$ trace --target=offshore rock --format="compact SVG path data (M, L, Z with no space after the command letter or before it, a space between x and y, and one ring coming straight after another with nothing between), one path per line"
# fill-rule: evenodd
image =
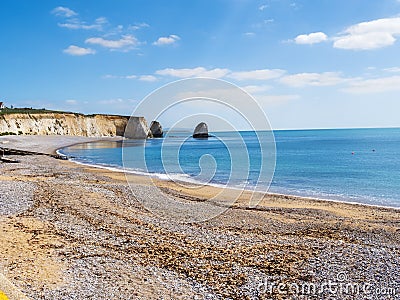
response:
M157 121L152 121L150 128L150 130L154 138L164 137L163 136L163 130L161 124Z
M134 139L145 139L153 137L152 133L148 126L146 119L143 117L131 117L126 127L124 136L125 138Z
M193 138L208 138L209 136L208 131L208 127L206 123L202 122L196 126L196 127L193 134Z

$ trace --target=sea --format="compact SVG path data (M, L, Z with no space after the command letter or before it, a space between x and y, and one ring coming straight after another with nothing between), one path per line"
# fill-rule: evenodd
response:
M273 193L390 207L400 208L400 128L369 128L365 129L278 130L271 132L258 131L228 132L215 132L207 139L193 139L189 131L168 132L164 138L149 139L145 141L135 140L125 140L121 142L99 142L80 144L58 150L75 162L140 174L148 174L159 178L262 191ZM263 148L262 142L270 144Z

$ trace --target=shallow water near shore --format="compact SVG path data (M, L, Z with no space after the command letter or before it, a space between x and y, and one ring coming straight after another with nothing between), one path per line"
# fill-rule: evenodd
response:
M128 166L130 171L142 174L152 174L162 179L174 179L184 181L203 182L222 186L227 185L234 188L254 188L263 191L301 196L394 207L400 207L400 128L388 128L384 129L342 129L320 130L283 130L274 132L276 143L276 168L272 182L267 178L260 177L260 165L272 156L261 155L258 136L262 136L265 132L240 132L240 135L229 132L217 132L207 140L190 139L190 132L169 133L165 139L152 139L145 141L99 142L76 145L62 149L61 153L71 157L78 162L88 164L121 169ZM122 146L129 147L130 154L141 153L138 149L145 149L145 167L140 156L131 155L123 157ZM244 142L246 155L234 161L231 159L235 149L241 152ZM233 167L243 171L230 177ZM173 160L179 161L179 166L167 162Z

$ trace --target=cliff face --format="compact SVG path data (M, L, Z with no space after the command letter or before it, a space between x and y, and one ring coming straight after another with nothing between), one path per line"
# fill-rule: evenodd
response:
M0 133L11 132L16 134L33 135L65 135L93 137L110 136L123 136L130 117L103 115L93 115L88 116L69 113L44 113L42 114L10 114L0 115ZM137 127L137 131L140 136L133 136L130 138L140 138L147 137L149 131L146 120L142 117L136 117L131 119L132 126Z

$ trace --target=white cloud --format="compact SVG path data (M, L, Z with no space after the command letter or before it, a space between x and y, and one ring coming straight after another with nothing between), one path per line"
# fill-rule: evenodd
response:
M295 39L295 43L300 44L313 44L320 43L326 41L328 37L327 36L325 33L321 32L314 32L314 33L298 35Z
M151 75L141 75L139 78L140 81L152 82L157 81L157 78L155 76Z
M103 75L102 78L103 79L115 79L120 77L115 75L109 74L105 74L107 75Z
M264 92L271 89L273 87L266 85L250 85L241 87L241 88L250 94L254 94Z
M82 56L96 53L96 51L90 48L84 48L73 45L70 45L69 47L63 50L64 53L75 56Z
M80 29L89 30L94 29L99 31L103 30L103 26L108 23L108 22L107 18L101 17L95 20L94 24L87 24L83 22L76 18L70 19L65 23L59 23L58 26L61 27L71 29Z
M254 28L258 28L256 29L264 28L268 26L274 22L276 20L272 19L265 19L260 22L255 23L251 25L253 29Z
M360 80L352 82L349 86L342 90L352 94L359 94L378 93L394 91L400 91L400 76L392 76L390 77L386 77L374 79Z
M287 71L278 69L266 69L246 71L234 72L230 70L225 68L221 68L207 69L203 67L197 67L195 68L184 68L180 69L168 68L156 71L155 74L165 76L170 76L179 78L202 77L217 78L221 78L225 77L230 78L241 81L250 80L267 80L277 78L283 75Z
M262 4L264 5L260 5L258 9L261 11L263 11L267 8L270 7L266 4Z
M400 67L390 67L392 68L387 68L383 69L384 71L394 73L399 73L400 71ZM400 3L400 0L399 1Z
M400 17L393 18L385 18L356 24L345 29L342 34L335 38L334 47L336 48L354 50L365 50L376 49L392 45L395 43L397 35L400 35Z
M114 98L114 99L101 100L97 102L101 105L103 105L112 106L113 108L117 107L118 108L123 108L133 110L134 106L139 102L137 100L131 99Z
M237 72L233 72L228 75L229 78L232 78L236 80L267 80L280 77L281 76L286 72L285 70L277 69L262 69L258 70L246 71Z
M275 104L281 104L290 101L297 100L301 98L299 95L291 94L287 94L289 95L255 95L254 97L260 105Z
M173 44L180 40L180 37L176 35L170 35L167 37L162 37L158 38L158 40L153 43L153 45L160 46Z
M230 71L227 69L223 69L217 68L209 70L206 69L202 67L199 67L195 68L190 68L178 69L168 68L154 72L158 75L167 76L171 76L180 78L201 77L220 78L226 76Z
M104 79L136 79L139 77L136 75L114 75L108 74L101 77Z
M86 24L88 23L82 21L77 17L78 13L66 7L59 6L52 10L52 14L62 17L66 18L65 22L63 23L58 23L58 26L61 27L71 29L80 29L91 30L89 29L103 30L103 25L108 23L107 19L104 17L97 18L93 24Z
M67 104L74 105L78 104L78 101L73 99L70 99L65 101Z
M59 7L54 8L52 11L53 14L59 16L69 18L78 15L76 12L66 7L59 6Z
M142 28L146 28L151 26L150 25L144 22L140 23L137 23L133 25L131 25L127 28L130 30L138 30Z
M123 103L127 101L121 98L113 98L115 99L110 99L98 101L100 102L98 103L110 105L115 104Z
M123 76L115 75L108 74L101 77L104 79L131 79L129 80L137 79L141 81L143 81L152 82L157 81L157 77L156 77L152 75L139 75L141 76L135 75L125 75Z
M106 48L113 49L129 49L133 48L138 45L139 45L139 42L134 36L130 35L123 35L121 39L117 40L110 40L99 37L94 37L86 39L85 43L97 45L99 45Z
M286 85L293 87L318 86L331 86L343 83L349 80L342 77L340 73L334 72L326 72L324 73L302 73L290 75L285 76L280 79L280 82Z
M378 19L366 22L362 22L351 26L347 28L342 32L329 40L333 40L333 48L352 50L368 50L381 48L393 45L396 42L397 38L400 34L400 17L394 17L392 18L386 18ZM313 44L323 42L328 40L328 36L322 32L316 32L314 33L298 35L294 40L297 44Z
M351 50L367 50L380 48L388 46L393 45L396 40L391 34L382 32L374 32L358 35L350 35L339 38L333 43L335 48Z
M256 34L253 32L247 32L243 34L244 36L249 37L254 37Z

